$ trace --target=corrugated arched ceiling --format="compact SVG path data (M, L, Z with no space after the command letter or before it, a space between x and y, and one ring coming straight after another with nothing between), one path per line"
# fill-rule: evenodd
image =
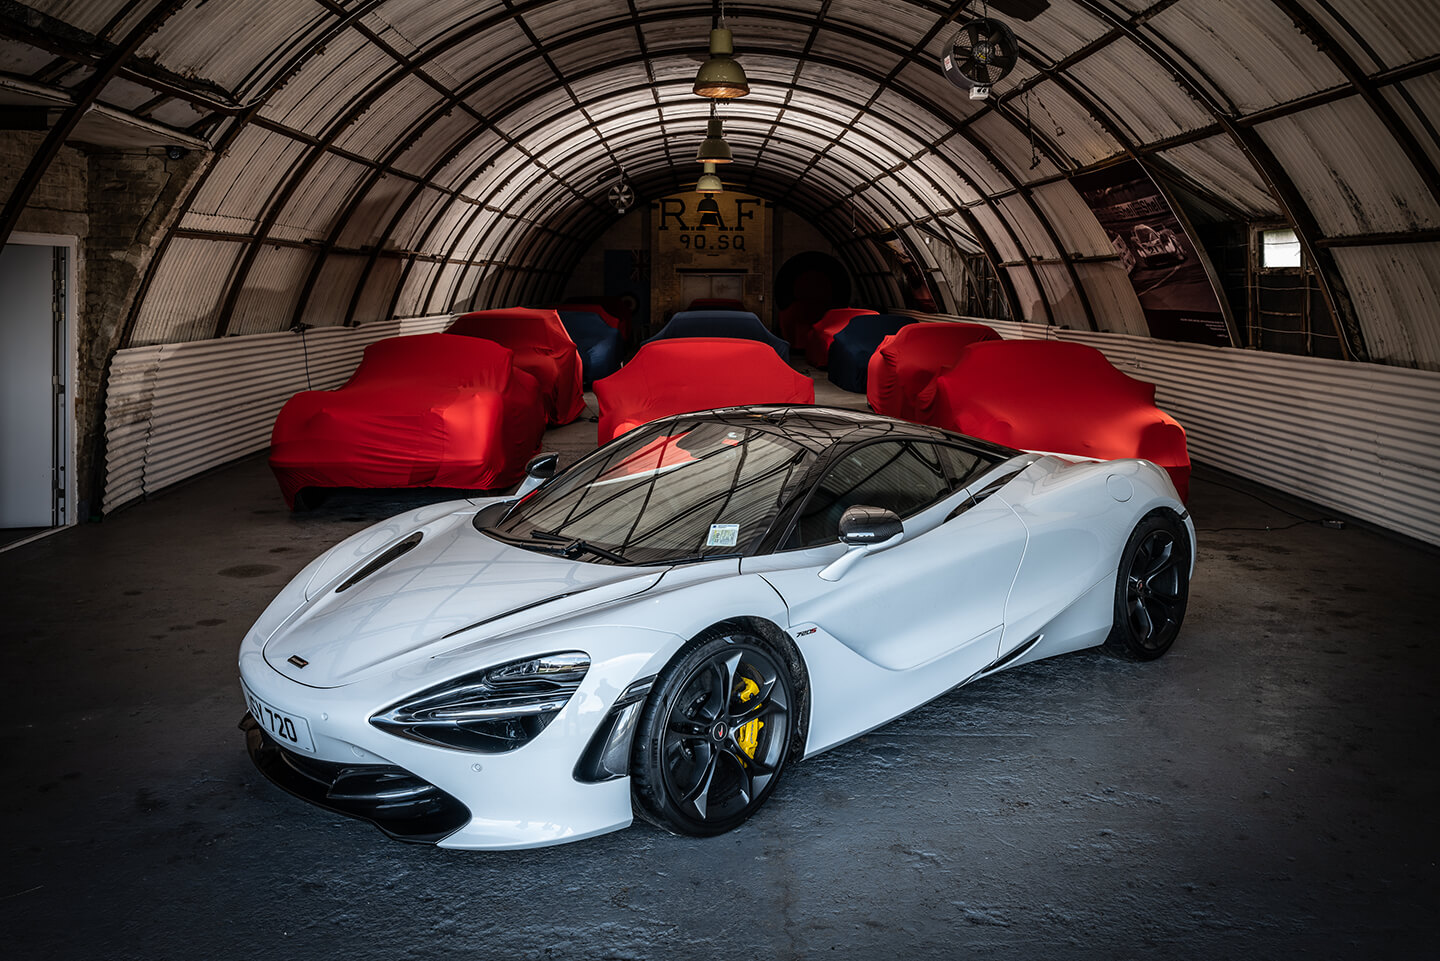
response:
M1122 159L1138 160L1158 183L1245 222L1293 225L1311 262L1350 358L1440 368L1440 73L1440 19L1431 0L1017 0L950 4L910 0L772 0L724 5L752 94L720 106L735 159L725 179L795 210L828 234L857 273L875 271L875 239L892 231L924 262L927 237L992 262L1014 313L1027 320L1139 334L1147 329L1104 232L1069 180ZM124 343L154 343L283 329L295 322L334 324L558 295L572 266L617 217L604 194L621 166L643 201L693 185L709 105L690 90L720 3L652 0L34 0L0 8L0 95L9 106L50 106L48 131L3 213L7 235L62 142L169 144L212 152L150 266L125 328ZM938 63L957 21L986 12L1014 27L1022 61L986 101L972 101L942 78Z

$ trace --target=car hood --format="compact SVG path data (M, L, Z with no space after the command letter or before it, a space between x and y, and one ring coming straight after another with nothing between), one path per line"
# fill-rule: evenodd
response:
M477 640L471 629L495 622L497 631L514 629L508 616L572 597L571 607L585 608L645 591L659 581L663 570L586 563L509 546L472 528L470 513L443 518L419 528L423 536L418 546L340 592L335 589L346 581L338 577L297 610L264 642L264 659L274 669L297 682L314 687L335 687L353 683L377 670L433 647L434 654Z

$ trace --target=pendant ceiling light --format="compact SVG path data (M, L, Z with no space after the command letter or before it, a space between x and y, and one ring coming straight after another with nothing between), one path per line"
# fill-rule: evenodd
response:
M716 166L714 162L706 161L703 167L703 172L696 185L696 190L707 194L723 192L723 184L716 172Z
M730 147L723 138L723 122L716 114L716 108L712 101L711 110L711 116L707 128L707 136L700 146L696 156L697 162L718 164L732 162L732 156Z
M696 76L693 88L694 95L714 99L731 99L746 96L749 92L749 85L743 69L733 58L733 39L731 31L722 26L710 30L709 58L702 66Z
M700 215L699 226L703 228L707 226L721 226L721 221L719 207L712 194L707 193L697 206L697 211Z

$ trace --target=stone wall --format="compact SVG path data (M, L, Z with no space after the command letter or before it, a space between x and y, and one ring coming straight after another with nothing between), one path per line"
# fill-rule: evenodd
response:
M122 346L126 321L145 272L182 200L210 155L194 151L172 161L161 148L120 150L65 146L37 184L16 228L18 232L70 236L80 241L76 269L78 289L71 292L76 308L76 382L69 385L78 459L69 474L77 486L78 516L83 518L98 511L101 468L103 461L103 392L105 371L115 351ZM43 138L43 133L11 132L0 140L0 196L8 197Z

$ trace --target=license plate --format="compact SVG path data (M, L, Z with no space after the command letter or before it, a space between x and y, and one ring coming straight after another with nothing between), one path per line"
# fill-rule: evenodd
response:
M242 689L252 716L273 738L283 746L292 747L313 754L315 750L307 720L303 717L279 711L257 697L242 685Z

